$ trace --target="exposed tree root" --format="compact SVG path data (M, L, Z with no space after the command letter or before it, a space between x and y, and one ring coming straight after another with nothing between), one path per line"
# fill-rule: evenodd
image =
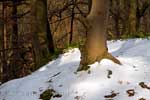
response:
M122 65L122 63L117 59L109 53L107 53L104 58L112 60L113 62L117 64Z
M78 66L77 72L82 71L86 71L91 67L87 65L82 65L80 64L79 68Z
M113 62L117 64L122 65L122 63L117 59L109 53L107 51L102 58L101 56L99 60L98 58L96 61L100 61L105 58L108 59L112 60ZM77 68L77 72L80 71L87 71L90 67L91 66L87 66L92 63L86 63L85 65L85 62L88 62L86 61L84 61L84 63L81 61L78 69ZM81 62L82 62L82 63L81 64Z

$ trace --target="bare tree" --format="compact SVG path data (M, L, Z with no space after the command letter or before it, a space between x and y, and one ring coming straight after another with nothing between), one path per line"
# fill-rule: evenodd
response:
M81 59L80 66L77 71L86 70L89 68L87 65L90 64L94 63L96 61L100 61L105 58L110 59L116 63L121 64L119 60L118 60L109 53L108 52L106 41L106 29L107 25L108 11L108 1L106 0L92 0L92 7L90 12L86 19L86 23L88 28L87 40L86 40L85 44L81 50Z

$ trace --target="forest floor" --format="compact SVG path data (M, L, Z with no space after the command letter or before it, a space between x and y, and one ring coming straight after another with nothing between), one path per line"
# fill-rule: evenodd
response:
M109 52L110 52L121 61L122 65L118 65L109 60L105 59L100 62L96 62L91 65L90 71L86 72L84 71L75 73L78 67L80 60L80 53L77 48L70 50L66 53L60 55L57 59L50 62L33 73L23 78L13 80L1 85L0 88L0 100L39 100L41 94L46 90L50 89L53 93L51 100L150 100L150 40L144 39L128 39L130 40L122 41L118 40L118 41L108 41Z

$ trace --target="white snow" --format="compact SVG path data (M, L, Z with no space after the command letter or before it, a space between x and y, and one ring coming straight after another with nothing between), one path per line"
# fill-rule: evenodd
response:
M138 100L141 98L145 98L146 100L150 100L150 89L143 88L138 84L141 82L145 82L146 85L150 86L150 40L144 39L131 39L124 41L117 40L119 41L109 41L108 44L109 51L121 61L122 65L118 65L109 60L105 59L100 62L96 62L92 64L90 69L90 73L84 71L77 73L75 73L78 67L80 60L80 52L77 48L70 50L66 53L61 55L57 59L50 62L49 63L30 75L23 78L13 80L6 83L0 86L0 100L39 100L40 94L49 88L54 90L58 93L62 95L62 97L55 97L50 100ZM126 91L134 88L135 94L129 97ZM118 95L110 99L103 96L110 95L112 91ZM112 76L111 74L109 79L108 77L108 72L112 72Z

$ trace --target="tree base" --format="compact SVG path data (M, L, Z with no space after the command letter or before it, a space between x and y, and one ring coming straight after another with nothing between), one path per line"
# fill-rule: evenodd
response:
M86 71L91 68L89 67L91 66L85 65L81 65L81 63L77 70L77 72L82 71Z
M121 65L123 64L116 58L109 53L108 52L104 58L111 60L115 63Z
M109 60L112 60L113 62L117 64L122 65L122 63L121 62L109 53L107 52L106 54L105 53L103 57L100 57L100 59L95 60L95 62L98 61L100 62L102 59L109 59ZM77 70L78 73L79 71L87 71L88 69L90 69L90 66L87 66L92 63L89 63L88 61L84 61L84 63L82 62L82 58L80 64ZM81 63L82 62L82 63Z

